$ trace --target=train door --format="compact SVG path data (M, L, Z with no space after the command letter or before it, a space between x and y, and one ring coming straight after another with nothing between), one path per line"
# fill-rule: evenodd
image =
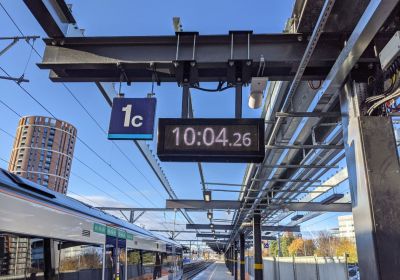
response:
M106 236L106 245L105 276L105 280L125 280L126 274L126 240L115 237L110 236Z

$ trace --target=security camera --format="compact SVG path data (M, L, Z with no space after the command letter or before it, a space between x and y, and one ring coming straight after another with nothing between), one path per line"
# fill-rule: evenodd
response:
M251 89L250 93L248 106L252 109L256 109L262 106L263 99L264 95L264 92L266 88L268 78L264 77L253 77L251 83Z

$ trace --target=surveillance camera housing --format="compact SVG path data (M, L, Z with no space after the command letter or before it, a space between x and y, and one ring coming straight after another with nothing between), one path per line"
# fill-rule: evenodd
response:
M267 85L267 80L269 80L265 77L253 77L251 83L251 89L250 93L248 106L253 109L256 109L262 106L263 99L265 90Z

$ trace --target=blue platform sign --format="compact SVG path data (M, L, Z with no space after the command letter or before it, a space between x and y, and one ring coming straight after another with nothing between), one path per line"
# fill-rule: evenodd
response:
M120 98L118 97L113 99L113 104L108 135L108 139L113 140L153 140L154 123L156 104L156 98Z
M264 242L264 247L265 249L269 249L269 244L267 241L265 244Z

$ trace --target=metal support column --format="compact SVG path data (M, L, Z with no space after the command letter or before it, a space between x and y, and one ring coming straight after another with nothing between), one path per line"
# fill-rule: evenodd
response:
M238 255L237 248L237 241L235 241L234 244L233 252L234 254L234 259L233 257L234 265L234 280L238 280L238 262L237 253Z
M390 117L370 116L363 116L360 112L360 101L366 90L366 84L347 83L341 94L341 108L343 119L344 138L346 157L353 208L354 223L361 280L382 280L397 279L400 274L400 267L399 263L400 257L400 225L399 221L400 213L400 192L399 188L400 176L400 168L396 142L394 134L392 121Z
M242 118L242 83L237 83L235 87L235 118Z
M263 278L263 262L262 258L261 241L261 215L259 211L254 212L253 221L253 236L254 258L254 280L262 280Z
M245 280L245 237L243 232L241 233L240 234L240 270L240 280Z
M56 279L55 262L55 254L54 250L55 246L54 241L53 239L52 239L47 238L43 239L43 244L44 268L44 275L45 279L54 280Z
M182 103L182 112L181 117L184 118L188 118L189 116L189 93L190 95L189 88L189 84L183 84Z
M232 277L234 274L234 270L233 255L234 249L231 245L230 252L230 270Z

